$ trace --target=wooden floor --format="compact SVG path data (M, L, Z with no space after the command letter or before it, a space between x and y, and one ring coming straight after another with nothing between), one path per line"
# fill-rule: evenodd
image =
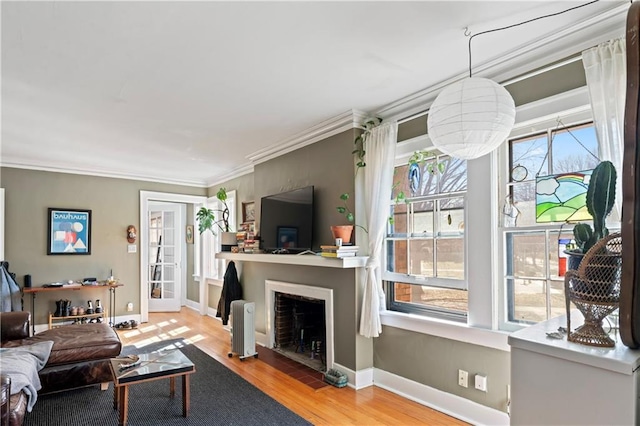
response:
M465 423L377 387L373 386L357 391L349 387L337 388L330 386L317 391L257 359L252 358L242 361L236 356L229 358L230 344L229 334L218 319L200 315L191 309L183 308L180 313L150 313L148 323L142 324L135 330L117 330L124 345L136 345L142 349L145 344L176 338L184 338L302 417L317 425L464 425Z

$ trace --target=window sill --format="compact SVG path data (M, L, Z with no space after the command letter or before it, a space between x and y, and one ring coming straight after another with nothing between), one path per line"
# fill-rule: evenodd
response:
M510 333L501 331L478 328L455 322L392 311L385 311L381 313L381 321L383 325L449 339L509 352L508 337Z
M211 278L206 278L206 282L209 286L222 287L223 285L223 280L219 279Z

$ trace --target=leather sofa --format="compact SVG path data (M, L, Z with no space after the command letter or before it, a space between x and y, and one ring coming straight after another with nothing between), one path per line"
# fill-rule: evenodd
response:
M104 323L81 324L63 326L29 336L30 312L5 312L0 314L0 346L4 348L13 347L44 341L54 341L47 364L39 373L42 386L39 394L71 389L96 384L104 384L101 388L106 389L112 378L108 360L119 355L122 347L119 337L113 329ZM11 425L22 425L26 408L26 399L22 392L11 396ZM18 398L22 393L22 399Z

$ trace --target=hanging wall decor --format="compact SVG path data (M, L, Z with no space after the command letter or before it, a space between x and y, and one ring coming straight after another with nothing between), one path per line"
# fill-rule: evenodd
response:
M53 208L48 208L48 220L47 255L87 255L91 253L90 247L91 225L91 210L84 210Z
M590 177L593 170L584 171L543 176L536 177L536 223L563 222L575 222L593 219L588 212L586 205L586 195Z

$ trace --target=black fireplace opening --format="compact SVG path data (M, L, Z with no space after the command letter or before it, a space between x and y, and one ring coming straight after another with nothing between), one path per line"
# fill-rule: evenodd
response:
M326 350L325 346L326 334L325 301L297 295L275 292L274 350L294 360L310 367L318 371L326 371Z

